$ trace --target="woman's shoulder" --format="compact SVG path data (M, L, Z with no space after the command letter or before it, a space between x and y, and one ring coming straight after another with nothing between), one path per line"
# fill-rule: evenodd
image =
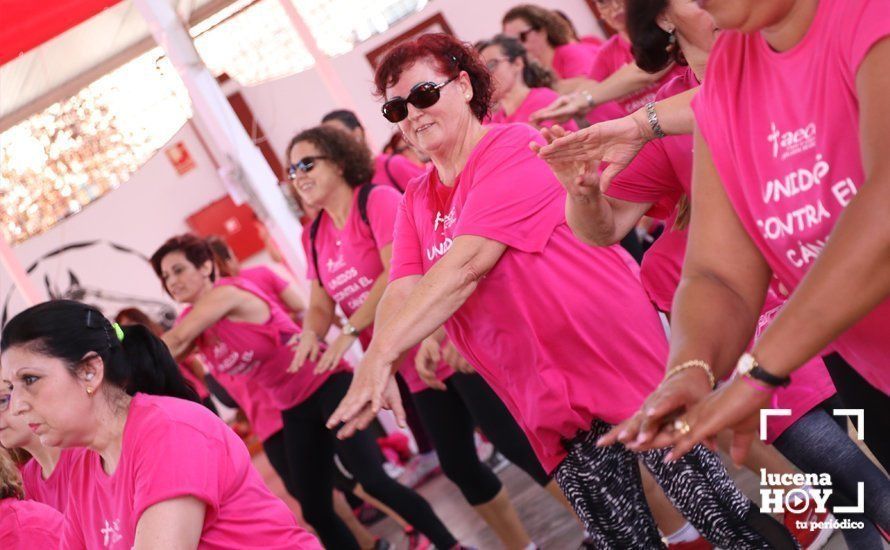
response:
M184 434L201 435L205 438L220 440L224 435L222 428L229 429L220 419L208 409L199 403L174 397L137 393L132 398L128 415L125 438L131 441L135 438L142 446L142 436L160 433L165 434L165 439Z
M0 500L0 538L2 542L4 533L16 534L31 530L49 530L60 534L64 518L60 512L45 504L32 500L21 500L11 497Z

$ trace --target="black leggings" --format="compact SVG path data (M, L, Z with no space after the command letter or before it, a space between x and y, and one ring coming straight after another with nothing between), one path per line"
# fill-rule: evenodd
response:
M438 548L447 549L456 545L457 541L435 514L427 501L410 489L399 484L388 476L377 459L379 451L373 438L365 431L358 432L347 440L338 440L332 431L326 428L325 423L347 392L352 377L351 373L338 373L333 375L309 398L295 407L282 412L284 437L292 491L301 505L304 518L316 531L325 547L331 549L358 549L359 545L346 526L333 510L332 495L334 480L334 452L338 455L366 492L387 505L433 542Z
M890 404L890 397L871 385L848 363L838 353L833 353L823 358L829 373L842 402L846 408L863 409L865 429L865 443L886 471L890 471ZM857 422L853 419L854 428Z
M456 484L471 505L478 505L488 502L496 496L502 486L497 476L479 460L475 450L474 429L478 425L496 448L513 463L525 471L540 485L546 485L551 480L537 459L524 433L495 393L479 375L456 373L445 381L446 391L427 389L413 395L420 416L435 445L444 474Z

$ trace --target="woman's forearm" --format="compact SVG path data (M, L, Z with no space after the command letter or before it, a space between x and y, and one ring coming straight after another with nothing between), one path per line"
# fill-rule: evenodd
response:
M328 308L323 304L314 303L310 302L303 319L303 332L311 331L322 341L333 323L334 313L333 308Z
M605 197L598 193L592 196L579 196L567 195L566 202L566 218L569 226L577 238L586 244L594 246L606 246L615 243L616 225L611 206Z
M671 311L671 338L668 368L686 361L695 359L704 361L712 367L714 374L718 379L728 374L734 367L736 361L751 340L761 309L749 303L717 277L704 274L688 276L684 275L676 292Z
M377 278L372 286L366 299L358 309L349 317L348 322L354 327L359 330L363 330L373 324L376 311L386 288L389 276L389 271L385 270Z
M629 64L617 71L602 81L587 80L576 86L578 91L587 91L596 105L615 100L634 92L657 81L658 76L644 72L633 64Z
M480 279L496 262L505 249L505 245L479 237L457 237L449 252L416 283L406 298L385 296L378 308L374 337L367 354L377 354L386 362L393 362L404 352L410 349L442 325L469 297L475 290Z

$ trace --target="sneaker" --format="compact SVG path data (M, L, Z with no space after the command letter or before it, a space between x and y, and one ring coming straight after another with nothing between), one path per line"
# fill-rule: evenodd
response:
M667 550L712 550L714 547L703 537L700 536L696 539L691 541L687 541L671 543L667 545Z
M399 478L400 483L409 487L414 488L418 487L431 478L441 472L441 468L437 454L433 452L421 455L417 455L409 461L405 468L405 472Z
M809 525L813 522L834 522L834 517L827 511L819 513L815 509L815 503L811 502L809 507L801 512L797 512L785 511L783 523L792 535L798 542L803 550L819 550L826 544L833 532L833 528L817 529L810 529ZM801 530L796 523L801 522L805 525Z
M433 547L432 543L422 534L413 529L410 531L406 531L406 535L408 543L407 550L431 550Z

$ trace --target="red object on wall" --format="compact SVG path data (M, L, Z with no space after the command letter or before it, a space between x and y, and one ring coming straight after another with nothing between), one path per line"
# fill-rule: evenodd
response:
M196 167L196 165L194 160L190 154L184 142L179 141L164 150L167 157L176 170L179 175L183 175Z
M257 229L257 219L253 211L247 204L236 206L229 196L225 196L191 215L187 219L187 223L192 230L200 236L207 237L213 235L222 237L233 251L239 260L243 260L259 252L265 247Z
M4 64L18 56L36 47L121 1L122 0L58 0L46 1L0 0L0 12L3 22L0 26L0 65Z

